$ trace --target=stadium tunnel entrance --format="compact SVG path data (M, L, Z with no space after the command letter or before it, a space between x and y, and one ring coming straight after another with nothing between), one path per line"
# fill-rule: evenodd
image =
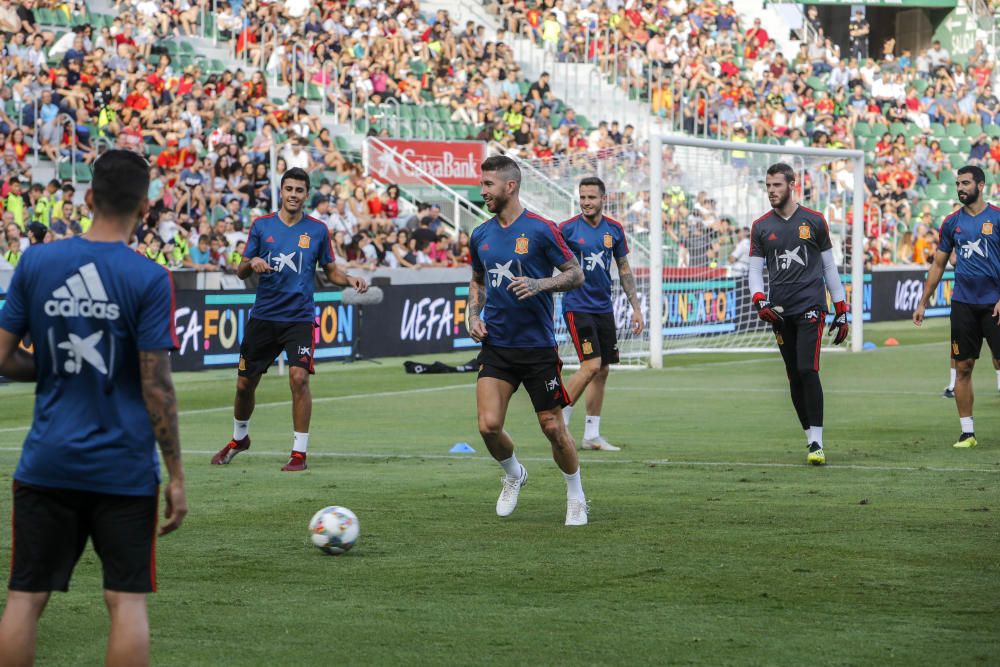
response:
M897 58L907 49L914 60L922 49L929 48L939 27L952 12L952 8L920 6L920 0L913 2L902 1L903 6L881 6L871 5L863 6L869 27L868 44L864 56L882 60L886 42L894 40L893 53ZM849 31L849 26L855 8L862 5L829 5L817 4L818 20L824 31L840 48L841 56L847 60L853 52Z

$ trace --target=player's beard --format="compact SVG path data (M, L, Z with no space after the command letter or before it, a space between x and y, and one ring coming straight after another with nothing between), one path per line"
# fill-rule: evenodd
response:
M603 206L598 206L593 213L589 215L585 213L584 216L589 220L601 220L603 213Z
M791 196L791 190L789 189L782 198L779 199L776 203L772 204L772 208L775 210L783 209L788 202Z
M492 203L493 207L491 210L488 203L487 208L493 213L498 214L505 209L509 201L509 198L503 195L497 195L492 197Z
M972 206L978 202L980 195L978 188L976 188L971 193L959 191L958 196L959 201L965 206Z

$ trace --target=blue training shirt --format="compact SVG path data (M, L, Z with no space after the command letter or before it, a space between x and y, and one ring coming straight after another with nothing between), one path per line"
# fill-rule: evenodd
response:
M13 478L20 483L121 495L155 495L160 479L160 469L150 417L143 399L138 356L140 351L173 350L178 348L174 319L175 298L170 272L119 242L96 242L77 237L29 248L22 257L12 279L4 308L0 312L0 326L19 337L30 334L38 376L33 421Z
M604 215L596 227L589 224L581 214L560 224L559 229L567 245L580 262L586 280L581 287L568 292L563 299L563 310L590 313L608 313L613 311L611 297L612 280L611 275L612 263L618 258L624 257L629 253L623 225Z
M316 266L322 268L334 261L331 240L325 223L305 215L295 225L287 226L276 212L256 219L250 229L244 255L246 259L258 257L268 262L274 271L260 274L255 302L250 315L256 319L284 322L313 322L315 318L314 290Z
M484 274L486 289L486 301L482 317L488 332L485 342L492 346L506 348L539 348L556 346L553 317L553 300L550 293L544 292L521 301L509 288L514 277L522 276L540 279L551 277L554 269L574 258L554 223L526 209L509 227L503 228L495 216L476 228L469 239L473 270Z
M947 217L941 227L939 250L946 253L956 252L954 301L975 305L994 304L1000 301L1000 208L989 204L978 216L971 216L962 208Z

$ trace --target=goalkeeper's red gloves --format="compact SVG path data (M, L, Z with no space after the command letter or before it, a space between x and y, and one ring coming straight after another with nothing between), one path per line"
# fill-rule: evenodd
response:
M774 307L764 294L759 292L753 295L752 301L757 310L758 317L762 320L774 324L780 324L783 320L782 316L776 311Z
M842 301L834 303L836 315L829 328L827 333L837 332L833 342L836 345L840 345L847 338L849 331L849 327L847 314L848 308L846 302Z

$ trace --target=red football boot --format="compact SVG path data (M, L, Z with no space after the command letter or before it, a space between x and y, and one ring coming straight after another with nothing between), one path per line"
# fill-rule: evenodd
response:
M224 465L229 464L238 453L249 450L251 442L249 436L247 436L238 441L232 440L223 448L212 457L211 465Z
M292 451L289 461L280 469L283 471L295 472L307 470L306 458L306 454L302 452Z

